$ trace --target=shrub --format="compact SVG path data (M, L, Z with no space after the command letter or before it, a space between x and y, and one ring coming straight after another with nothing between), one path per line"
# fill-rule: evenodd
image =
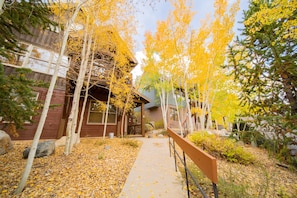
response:
M158 120L160 121L155 121L155 128L158 129L163 129L164 127L164 125L163 120Z
M167 130L163 130L157 133L158 136L160 134L164 136L168 136L168 134Z
M129 139L124 139L122 143L124 145L130 146L134 148L138 148L139 146L138 141L137 140Z
M189 136L190 141L192 141L196 146L200 147L212 155L216 157L219 157L228 161L238 163L244 164L248 164L253 163L255 159L253 155L247 152L240 146L236 144L234 139L225 139L220 137L213 134L209 134L206 132L197 132L190 135Z
M93 144L96 146L100 146L104 145L108 143L108 140L102 139L100 140L95 140L97 141Z

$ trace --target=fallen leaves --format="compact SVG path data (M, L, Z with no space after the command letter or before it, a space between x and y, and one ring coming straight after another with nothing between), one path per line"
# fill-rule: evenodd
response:
M86 138L81 140L80 144L74 147L71 155L67 156L63 155L64 147L57 147L54 155L42 158L35 158L33 166L25 188L22 194L14 197L104 197L118 197L124 185L125 181L136 158L139 149L122 143L124 140L116 138L105 140L98 138ZM22 159L22 153L25 147L30 147L32 141L18 141L14 143L14 149L7 154L0 156L0 197L12 197L13 190L17 187L26 163L26 159Z

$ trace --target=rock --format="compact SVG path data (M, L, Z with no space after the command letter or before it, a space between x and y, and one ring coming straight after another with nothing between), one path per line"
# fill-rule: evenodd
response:
M154 129L155 127L155 122L154 121L150 121L149 123Z
M12 149L13 147L13 146L10 136L4 131L0 130L0 155L2 155L8 153L8 151Z
M162 134L158 134L157 138L158 137L161 138L165 136Z
M55 145L56 147L65 146L66 142L66 136L62 136L61 138L55 141ZM72 143L75 144L77 143L78 145L80 142L80 138L78 138L78 134L76 133L75 133L72 138Z
M109 150L111 147L109 145L105 145L104 148L104 150Z
M287 147L290 151L291 156L297 156L297 145L291 144L292 145L288 145Z
M55 141L55 147L65 146L66 140L66 136L62 136L61 138Z
M38 143L37 149L36 151L35 158L37 158L51 155L52 154L55 152L55 142L54 140L51 140L47 141ZM30 148L26 148L23 153L23 158L26 159L27 159L30 151Z
M293 149L295 150L290 150L291 157L292 156L297 156L297 150Z

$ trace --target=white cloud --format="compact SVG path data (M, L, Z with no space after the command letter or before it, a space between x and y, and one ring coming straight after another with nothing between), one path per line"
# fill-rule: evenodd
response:
M138 51L137 53L136 51L135 58L137 59L138 65L131 71L133 78L134 81L137 77L137 76L141 76L143 72L142 69L142 67L144 63L144 59L146 59L146 57L143 51Z

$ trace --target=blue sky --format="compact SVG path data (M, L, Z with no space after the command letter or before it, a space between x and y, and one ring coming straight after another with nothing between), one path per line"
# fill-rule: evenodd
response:
M140 64L132 71L133 75L141 75L141 58L143 58L143 46L144 36L145 32L149 31L154 32L156 31L157 21L165 20L169 13L169 11L173 9L170 4L168 0L164 1L165 0L159 0L162 2L158 2L153 0L154 2L153 7L147 5L143 7L141 11L137 13L138 27L138 33L135 37L136 41L136 47L134 53ZM193 10L196 14L191 25L192 29L198 29L200 25L200 21L206 18L207 15L211 15L214 9L213 6L214 0L193 0ZM241 26L238 22L242 20L243 10L247 10L249 0L241 0L240 6L240 10L236 17L236 23L234 27L234 31L239 35L238 29ZM227 0L231 3L236 0Z

